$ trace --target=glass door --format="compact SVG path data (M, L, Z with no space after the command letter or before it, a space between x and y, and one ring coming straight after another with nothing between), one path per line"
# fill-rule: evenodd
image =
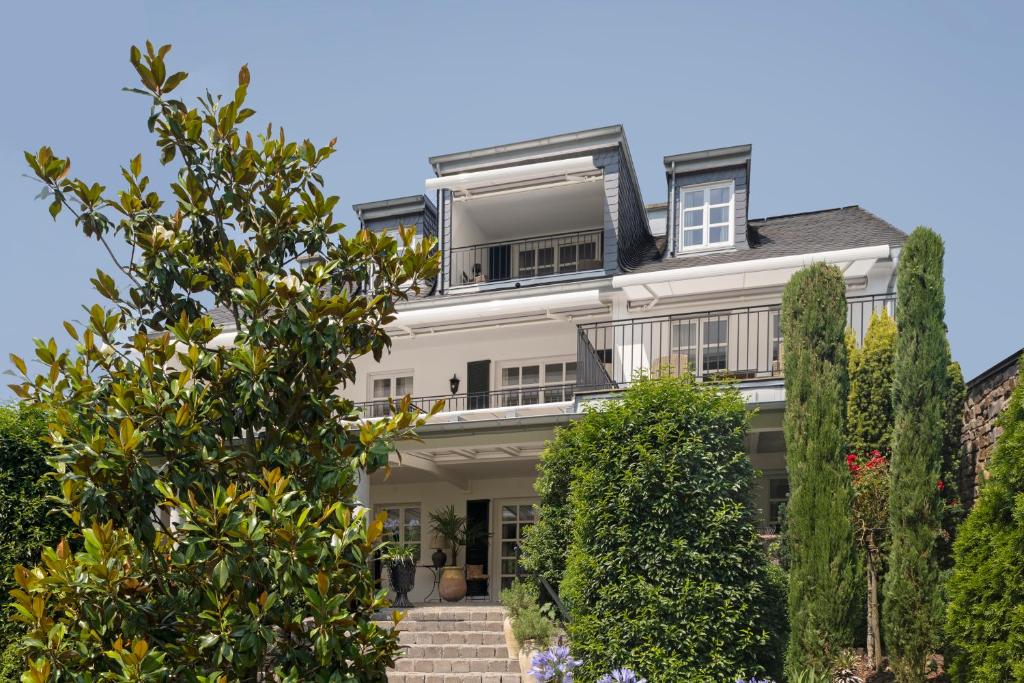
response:
M534 524L536 512L534 508L535 500L517 500L513 501L498 501L497 506L497 518L499 540L497 544L499 556L497 565L499 569L499 590L509 587L516 577L517 562L516 557L516 546L522 538L524 530Z

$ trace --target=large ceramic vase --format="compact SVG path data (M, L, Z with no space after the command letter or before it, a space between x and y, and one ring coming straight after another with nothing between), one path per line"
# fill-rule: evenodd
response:
M467 590L467 584L463 567L459 566L446 566L441 570L441 574L439 586L439 595L444 601L451 602L457 602L461 600L466 596Z
M524 683L537 683L537 679L528 673L531 670L533 657L539 652L534 640L528 640L523 643L518 655L520 670L521 681Z
M394 607L409 608L413 606L408 598L408 593L412 591L415 581L416 567L414 562L410 560L403 562L394 562L390 564L390 581L392 588L396 594L396 599L393 605Z

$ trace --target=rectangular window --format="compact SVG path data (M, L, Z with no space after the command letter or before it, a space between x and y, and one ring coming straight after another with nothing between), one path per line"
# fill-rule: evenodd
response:
M505 406L530 405L539 403L556 402L571 400L573 393L572 385L576 382L576 361L553 361L551 362L502 367L500 373L500 405Z
M395 544L413 546L415 559L418 563L420 556L422 532L421 523L421 509L419 504L413 505L384 505L376 507L376 514L386 513L382 537L385 541Z
M731 244L733 239L733 205L734 196L732 182L725 184L715 185L682 191L680 200L681 230L680 249L685 250Z
M773 478L769 480L769 507L768 522L772 524L778 524L780 521L780 515L781 507L787 502L789 491L789 483L787 478Z
M705 373L721 371L727 369L728 343L728 318L720 318L703 322L703 338L702 353L703 357L702 368Z
M389 399L399 399L405 396L413 394L413 375L406 373L395 373L397 374L371 376L371 397L372 403L369 411L370 417L382 417L389 414Z

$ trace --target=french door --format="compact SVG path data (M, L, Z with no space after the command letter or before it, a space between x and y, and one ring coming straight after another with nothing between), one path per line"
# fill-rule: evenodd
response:
M516 547L523 537L523 532L536 522L535 499L497 500L494 519L497 527L498 543L495 544L498 557L495 565L498 569L498 590L509 587L515 579L517 570Z

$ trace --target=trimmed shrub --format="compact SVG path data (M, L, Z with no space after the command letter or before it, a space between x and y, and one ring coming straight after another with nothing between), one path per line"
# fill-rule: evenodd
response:
M786 664L788 670L829 669L842 650L852 644L860 614L861 581L850 513L853 492L844 461L848 372L845 337L846 315L845 288L841 272L835 267L817 263L796 273L785 289L782 304L782 330L786 345L785 389L787 402L784 421L790 491L786 512L786 531L790 573L789 612L791 631Z
M13 580L15 565L32 565L38 561L42 548L56 544L72 527L70 520L61 513L50 513L54 505L46 497L60 494L56 482L43 476L51 471L45 459L51 450L44 440L47 432L45 415L41 410L12 405L0 407L0 584L4 596L17 586ZM13 620L1 619L0 624L0 651L4 651L0 666L0 682L6 683L20 680L23 665L19 640L26 629Z
M951 646L951 671L953 680L962 683L994 683L1008 681L1024 681L1024 523L1024 357L1018 384L998 423L1003 429L988 467L988 479L982 483L979 498L962 526L954 547L954 568L947 587L949 601L946 633Z
M698 385L691 376L679 378L639 379L618 400L586 413L552 444L549 451L567 444L579 449L569 494L572 535L562 589L573 621L567 626L574 653L585 662L578 672L580 680L593 680L615 667L628 666L652 682L735 680L734 675L776 674L778 666L772 607L779 598L757 530L750 499L754 472L743 445L748 419L743 400L735 388Z
M557 428L553 440L542 453L538 467L538 476L534 485L540 499L539 503L540 513L535 524L527 529L522 544L522 563L529 572L545 579L557 590L562 580L568 547L571 540L571 510L568 499L575 463L585 456L594 439L599 437L592 421L579 420L569 428Z
M848 342L850 384L848 402L847 433L847 445L850 451L863 454L875 450L888 453L891 447L893 420L892 397L892 382L897 330L895 321L884 309L872 314L861 348Z
M941 532L942 500L938 488L944 460L945 436L944 414L948 391L949 352L944 320L943 245L940 236L926 228L917 228L904 244L898 268L898 332L894 371L894 408L895 420L891 466L890 525L891 542L884 585L883 631L893 670L899 683L919 683L925 676L926 659L938 645L942 615L941 584L937 549Z

